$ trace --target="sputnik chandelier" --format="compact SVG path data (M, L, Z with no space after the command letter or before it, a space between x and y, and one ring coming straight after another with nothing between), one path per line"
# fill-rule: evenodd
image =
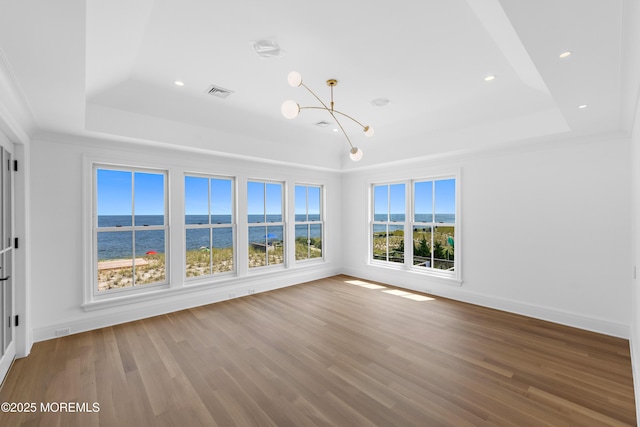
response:
M323 107L317 106L302 107L294 101L290 100L284 101L281 107L281 111L285 118L292 119L298 116L302 109L317 109L326 110L333 118L341 130L350 146L350 151L349 155L352 161L358 161L362 159L363 155L363 151L353 145L350 139L339 120L337 119L336 114L348 118L363 128L365 135L369 137L373 135L374 131L372 127L363 125L358 121L352 117L346 114L334 109L333 89L339 82L335 79L330 79L325 82L331 88L331 99L329 107L308 87L303 83L301 74L295 71L288 73L288 82L291 86L296 87L302 86L318 100Z

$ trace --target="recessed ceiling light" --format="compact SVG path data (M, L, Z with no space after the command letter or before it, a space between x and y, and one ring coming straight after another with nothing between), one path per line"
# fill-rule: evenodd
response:
M338 129L337 128L333 128L333 132L338 132Z
M583 105L579 105L578 108L581 109L587 108L587 104L581 104Z
M486 81L491 81L495 80L496 76L494 75L490 75L486 77L483 79Z
M174 81L174 84L177 86L184 86L184 82L180 81L176 81L178 80Z
M564 51L566 52L562 52L559 56L559 58L563 59L568 57L572 55L572 52L570 51Z

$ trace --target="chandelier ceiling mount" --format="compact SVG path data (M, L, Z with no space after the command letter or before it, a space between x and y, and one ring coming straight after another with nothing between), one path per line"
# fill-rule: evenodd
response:
M296 87L302 86L318 100L322 106L315 106L303 107L294 101L290 100L284 101L281 107L281 111L285 118L292 119L298 116L301 110L306 109L317 109L326 110L333 118L342 132L350 146L349 157L354 161L359 161L363 156L362 150L354 146L345 130L335 114L340 115L349 119L361 126L366 136L371 136L375 133L372 127L364 125L352 117L339 111L334 108L333 89L338 83L338 79L327 79L326 84L330 87L331 93L330 108L308 87L303 83L301 74L293 70L288 76L288 82L291 86Z

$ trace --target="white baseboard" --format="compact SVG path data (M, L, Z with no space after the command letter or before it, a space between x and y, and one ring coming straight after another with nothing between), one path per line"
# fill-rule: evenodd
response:
M213 303L228 300L230 291L234 292L239 297L246 296L248 287L258 293L332 276L341 273L425 293L425 288L430 288L428 293L459 301L496 309L621 338L629 339L631 331L629 325L525 303L473 293L463 287L442 285L425 285L424 279L419 281L405 280L396 272L383 272L364 269L332 269L314 269L291 274L247 277L234 282L233 286L203 288L197 291L190 290L182 294L174 294L166 298L160 298L150 301L125 305L113 310L97 310L86 313L78 318L33 328L33 342L43 341L64 335L78 333Z
M638 332L637 329L632 327L630 341L631 360L632 372L634 388L634 392L636 400L636 416L638 421L638 425L640 425L640 404L637 403L640 397L640 348L637 347L640 346L640 342L637 338L636 340Z
M286 274L252 276L236 280L233 284L228 286L203 288L196 291L187 288L184 293L174 292L169 296L148 301L123 305L115 308L86 312L79 318L33 328L33 341L37 342L83 332L160 315L240 297L250 296L249 289L254 293L265 292L339 274L341 270L322 268L294 272ZM230 293L236 294L233 298L228 297Z
M462 287L446 285L434 281L430 284L423 277L415 281L413 277L405 277L401 272L388 272L379 270L345 268L344 274L379 282L420 292L425 292L451 299L472 304L517 314L611 336L628 339L630 338L630 325L555 309L547 307L529 304L518 301L477 294Z

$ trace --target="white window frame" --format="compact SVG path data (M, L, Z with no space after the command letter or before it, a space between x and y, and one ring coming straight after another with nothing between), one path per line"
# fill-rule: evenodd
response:
M443 283L462 285L462 258L461 254L462 240L461 211L461 175L459 170L452 171L450 169L430 175L406 179L375 182L369 182L369 195L368 256L369 265L379 267L405 271L428 276L439 279L443 279ZM415 193L414 184L417 182L446 180L447 179L455 179L455 223L437 223L428 225L445 226L451 226L455 228L454 239L455 254L453 272L430 267L413 266L413 235L414 225L420 226L428 223L415 221ZM397 225L404 224L404 263L374 259L373 248L373 234L374 224ZM375 186L390 186L397 184L405 184L405 222L375 221Z
M383 182L371 184L371 218L369 230L370 243L369 246L370 251L369 258L372 263L378 263L390 266L402 266L406 261L406 233L407 211L407 183L404 181L396 181L394 182ZM405 241L405 250L403 256L403 262L389 261L389 227L396 227L402 225L403 237ZM392 221L390 209L391 201L391 187L395 185L404 185L405 198L404 217L404 221ZM383 221L375 219L375 187L387 186L387 219ZM386 248L384 260L374 258L374 240L373 235L375 226L385 226L386 234Z
M185 260L184 271L184 276L185 282L198 282L203 280L222 279L237 275L238 268L237 257L237 217L236 213L237 181L234 177L194 173L184 173L183 182L184 208L186 208L186 181L186 177L202 178L207 179L208 187L208 224L186 224L186 209L183 215L185 251L183 259ZM210 239L214 238L212 234L215 228L232 228L233 271L213 273L213 256L210 262L210 273L204 275L188 277L186 269L186 230L191 229L209 229ZM226 180L231 182L231 191L232 195L231 206L231 223L217 224L211 223L211 179ZM214 241L210 240L211 244Z
M294 253L294 259L296 263L323 262L325 259L325 235L324 212L324 186L316 184L295 183L294 186L294 246L297 226L306 225L307 227L307 236L308 254L307 258L298 260ZM308 237L310 234L310 225L321 225L321 232L322 256L313 258L310 257L310 240ZM309 209L308 205L309 199L308 192L309 188L318 188L320 192L319 208L320 218L318 221L309 221ZM295 209L296 202L295 197L297 187L305 187L305 199L306 221L298 221Z
M90 278L92 300L100 300L154 291L160 288L169 288L170 268L170 226L168 190L169 182L169 171L164 169L94 162L91 164L92 172L91 184L92 192L91 236L91 280ZM122 232L131 231L134 248L133 256L135 260L135 231L150 231L153 230L164 230L165 260L165 279L161 282L140 285L136 286L135 284L130 287L112 289L100 291L98 289L98 233L107 232ZM98 170L108 170L128 172L133 173L150 173L164 175L164 225L135 225L135 179L132 179L132 226L105 227L98 227L98 214L97 210L98 192L97 186L98 182L97 177ZM133 268L133 278L135 281L135 262Z
M453 263L453 271L435 268L434 265L434 241L435 229L438 227L454 227L454 248L459 248L458 242L459 242L459 180L458 175L441 175L425 178L411 180L410 184L411 200L411 207L409 223L409 228L411 237L410 254L408 261L409 267L414 271L427 273L436 276L455 279L461 278L458 271L460 266L458 249L456 250ZM455 220L453 223L440 223L435 221L435 212L434 212L436 195L435 188L437 181L451 180L455 180L455 201L456 205ZM430 246L432 254L429 267L413 265L413 235L414 227L432 227ZM416 200L415 191L415 184L422 182L432 182L432 221L415 221L415 204Z
M288 249L287 245L286 208L286 183L282 181L259 179L248 179L246 184L247 186L247 207L248 205L248 188L250 183L258 183L264 185L264 194L263 207L264 209L263 222L249 222L249 215L247 210L247 236L251 235L250 228L265 227L265 265L253 267L250 266L249 259L249 248L251 244L247 239L247 262L249 272L259 271L265 269L286 268L288 264L288 259L287 255ZM267 222L267 184L276 184L281 186L281 221L277 222ZM278 226L282 227L283 262L276 264L269 264L268 247L268 228Z

